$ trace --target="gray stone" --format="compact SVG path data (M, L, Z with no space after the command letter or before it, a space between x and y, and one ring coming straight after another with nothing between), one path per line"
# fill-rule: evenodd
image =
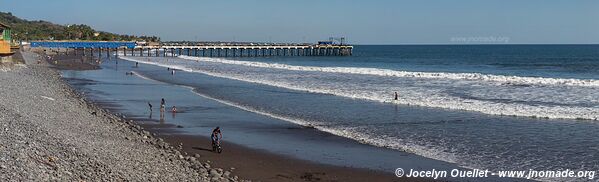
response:
M209 162L204 165L198 161L199 155L188 157L186 162L178 159L184 158L162 139L152 139L152 133L145 131L131 120L116 116L105 109L96 106L92 103L85 103L84 95L77 94L61 79L58 71L50 68L45 64L38 65L30 58L37 59L33 53L24 52L25 61L32 64L8 71L0 71L0 120L2 135L0 142L2 153L0 157L0 181L149 181L205 181L213 179L217 181L227 180L219 170L210 169ZM55 99L54 100L41 98L41 96ZM95 116L88 113L97 112Z
M219 174L218 171L214 169L211 169L209 173L210 177L215 177L220 176L220 172Z

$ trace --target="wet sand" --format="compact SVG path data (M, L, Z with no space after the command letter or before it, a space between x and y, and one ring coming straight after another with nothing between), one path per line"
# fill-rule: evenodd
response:
M39 59L37 64L41 64L41 61L44 61L51 65L54 68L61 70L90 70L99 69L100 59L94 57L88 56L84 56L80 54L76 54L72 51L69 51L68 54L65 54L65 51L49 52L38 48L36 49L32 49L32 51L44 56L43 60Z
M398 178L392 173L386 173L365 169L360 169L313 163L313 162L296 159L286 156L271 153L267 151L252 149L235 144L227 143L223 140L223 152L219 154L212 151L209 137L187 135L172 133L175 126L171 125L147 124L141 126L154 133L161 138L175 146L182 144L182 151L191 156L199 154L202 160L206 160L216 167L226 169L231 169L237 175L247 179L258 181L429 181L431 180Z

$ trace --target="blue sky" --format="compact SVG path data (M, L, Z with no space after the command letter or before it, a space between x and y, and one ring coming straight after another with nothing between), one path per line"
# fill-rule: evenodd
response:
M201 40L287 42L312 42L334 36L344 36L353 44L455 44L455 38L482 38L495 37L508 38L510 43L516 44L529 43L541 44L556 43L599 43L599 1L595 0L361 0L300 0L296 1L278 0L226 0L212 1L184 0L162 1L137 0L0 0L0 11L11 12L15 15L30 20L42 19L61 24L87 24L99 30L119 33L160 36L164 40Z

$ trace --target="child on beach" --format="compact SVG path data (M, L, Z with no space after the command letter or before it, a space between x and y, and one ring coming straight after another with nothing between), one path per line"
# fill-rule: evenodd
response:
M175 113L177 112L177 109L174 105L171 110L174 114Z

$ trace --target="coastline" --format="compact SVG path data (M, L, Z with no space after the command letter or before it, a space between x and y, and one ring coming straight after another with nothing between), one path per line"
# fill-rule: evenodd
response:
M220 1L152 2L91 1L87 3L7 1L0 12L0 182L37 181L258 182L419 182L522 181L533 182L599 181L599 32L591 31L599 27L591 21L599 2L478 2L344 1L290 2L247 1L233 2Z
M243 179L259 181L364 181L368 180L383 181L430 181L432 180L398 178L392 173L387 173L365 169L359 169L355 168L334 166L325 164L321 164L272 153L265 151L257 150L234 144L225 144L226 150L223 154L215 154L210 151L205 150L209 145L210 140L206 137L181 134L175 134L168 130L178 127L174 126L167 127L149 124L145 124L141 121L130 118L124 119L120 116L118 118L128 125L135 131L142 133L146 138L157 137L156 142L146 142L159 148L171 149L176 159L179 154L183 156L181 160L190 160L197 161L201 166L209 169L215 167L222 177L226 172L231 179L239 179L234 175L238 175ZM85 65L81 66L80 63L87 64L91 63L80 62L72 56L61 57L57 56L58 65L50 64L54 69L67 69L88 70L89 66ZM119 115L109 111L110 104L106 103L94 103L82 98L88 105L92 105L111 115ZM60 64L63 57L66 58L66 63ZM70 86L62 79L58 79L64 84ZM182 143L181 148L171 146L178 146ZM73 88L72 92L77 92ZM78 94L79 97L84 97Z

